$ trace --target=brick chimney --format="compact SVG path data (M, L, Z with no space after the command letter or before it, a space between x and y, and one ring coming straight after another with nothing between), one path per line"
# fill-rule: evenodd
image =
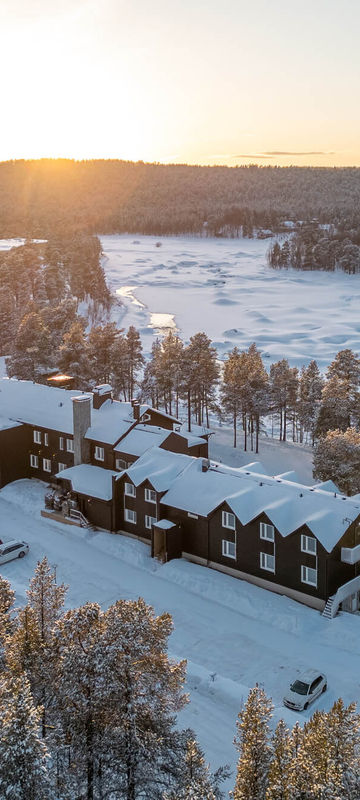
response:
M90 459L90 443L84 438L87 430L91 425L91 406L92 400L91 395L84 394L72 398L73 406L73 423L74 445L74 465L78 465L82 463L88 463Z

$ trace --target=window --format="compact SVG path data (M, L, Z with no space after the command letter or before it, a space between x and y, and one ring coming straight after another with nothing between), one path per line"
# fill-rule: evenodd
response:
M156 493L155 491L151 489L145 488L145 501L150 502L156 504Z
M44 434L44 445L47 446L48 446L49 443L48 438L48 434L46 431Z
M125 509L124 515L125 521L135 524L136 524L137 516L136 512L130 509Z
M59 439L59 448L60 450L64 450L64 437L60 436Z
M127 463L125 460L118 458L117 458L115 463L117 471L118 470L123 470L127 469L128 464Z
M59 462L58 465L58 470L59 472L67 468L67 465L65 463Z
M236 559L236 546L235 542L228 541L226 540L222 540L222 555L227 557L229 558Z
M51 472L51 460L49 459L43 458L43 470L49 472Z
M276 556L261 552L260 555L260 568L275 573L275 557Z
M261 539L269 541L274 542L274 526L264 523L260 523L260 537Z
M224 511L222 513L222 526L230 529L235 530L235 515L231 513Z
M301 567L301 581L304 583L317 587L317 569L310 568L303 565Z
M136 497L136 488L133 484L126 482L125 483L125 495L129 496Z
M37 430L34 430L33 435L33 439L34 443L41 444L41 432Z
M304 552L311 554L316 555L317 551L317 542L315 538L314 537L310 537L306 535L301 535L301 551Z
M34 468L38 468L39 464L38 463L38 456L31 454L30 455L30 466Z
M150 515L145 515L145 528L150 529L153 527L151 526L157 522L157 521L156 517L148 516Z
M95 453L94 455L95 459L99 460L104 461L104 448L99 446L95 446Z
M66 448L68 452L74 452L74 441L73 439L67 438L66 441Z

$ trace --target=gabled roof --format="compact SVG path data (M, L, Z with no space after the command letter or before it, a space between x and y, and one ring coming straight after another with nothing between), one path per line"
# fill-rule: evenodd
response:
M119 473L114 471L87 464L81 464L63 470L57 473L55 477L70 480L73 491L82 494L107 501L112 499L113 492L112 489L112 480L113 476L117 477Z
M123 452L135 456L140 456L149 449L155 446L160 446L173 432L167 429L145 424L139 424L122 438L115 448L115 452Z
M153 447L142 456L132 465L126 470L121 473L117 473L118 478L127 475L136 486L140 486L144 481L149 480L156 491L161 492L166 491L180 474L187 469L197 460L190 456L179 454Z

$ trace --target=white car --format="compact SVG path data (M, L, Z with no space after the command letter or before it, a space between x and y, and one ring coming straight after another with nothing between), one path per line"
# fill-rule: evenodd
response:
M29 551L29 546L26 542L22 542L17 540L8 540L10 541L4 542L0 545L0 564L4 563L11 560L24 557Z
M310 704L322 694L327 688L327 679L325 675L315 670L308 670L303 673L291 684L289 689L283 697L283 702L285 706L291 709L301 711L306 710Z

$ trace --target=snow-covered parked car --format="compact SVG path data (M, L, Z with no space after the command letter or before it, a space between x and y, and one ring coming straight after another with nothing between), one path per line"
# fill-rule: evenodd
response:
M11 560L24 557L29 551L29 545L25 542L20 541L16 540L8 540L10 541L4 542L0 545L0 564L4 563Z
M315 670L308 670L303 673L291 684L289 689L285 694L283 698L283 702L285 706L291 709L301 711L306 710L313 701L318 698L320 694L326 691L327 687L327 679L325 675Z

